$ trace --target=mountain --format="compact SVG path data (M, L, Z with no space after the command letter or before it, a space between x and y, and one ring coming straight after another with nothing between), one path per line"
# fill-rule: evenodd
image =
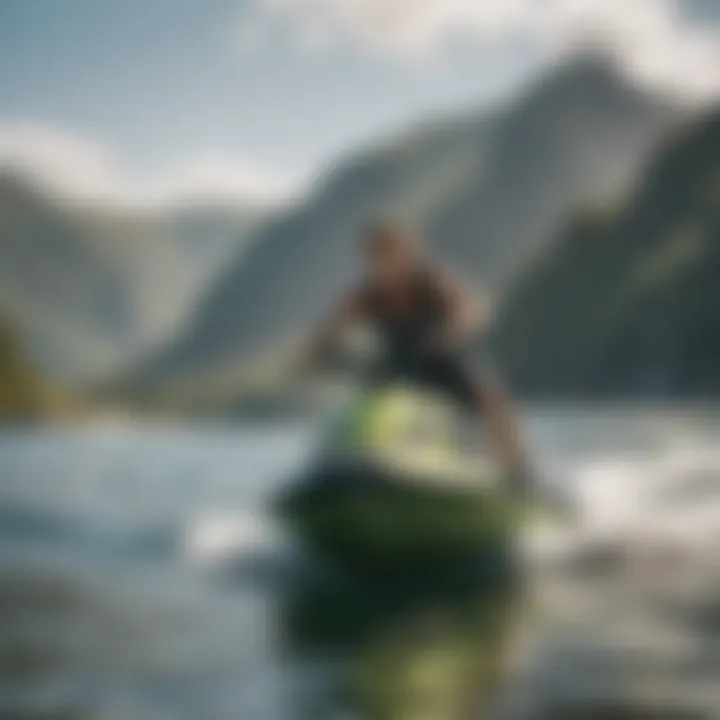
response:
M604 202L628 187L649 151L676 118L675 110L625 83L610 67L595 60L565 68L530 89L518 100L493 112L442 121L420 127L338 164L318 186L307 204L270 223L255 239L247 254L226 272L200 308L193 324L169 347L136 375L148 384L170 377L184 377L255 361L304 331L354 275L357 233L371 218L389 211L408 218L428 230L432 249L458 267L473 281L499 288L527 255L536 249L577 202Z
M241 249L243 239L256 230L262 213L254 208L197 206L159 210L144 210L72 205L51 196L16 174L1 174L0 179L0 310L20 332L31 355L46 372L80 382L112 374L168 339L190 315L197 298L224 263Z
M623 80L610 66L592 56L549 76L503 115L494 133L489 156L459 194L442 212L433 227L433 237L438 239L439 249L460 267L469 269L472 276L498 287L538 249L565 220L568 212L582 204L606 205L623 194L637 174L639 166L668 128L668 108Z
M720 109L682 129L657 153L635 195L615 213L588 213L577 218L554 245L541 254L508 294L498 318L493 343L498 358L518 390L526 395L546 397L716 397L720 395L720 154Z

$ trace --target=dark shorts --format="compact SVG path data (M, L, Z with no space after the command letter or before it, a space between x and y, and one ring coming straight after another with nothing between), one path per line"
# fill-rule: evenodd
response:
M443 393L466 408L477 408L482 402L482 393L483 383L489 382L489 373L483 369L478 371L471 368L469 361L459 355L438 355L407 359L387 360L379 364L372 373L371 380L374 384L392 383L396 382L407 383L426 389Z

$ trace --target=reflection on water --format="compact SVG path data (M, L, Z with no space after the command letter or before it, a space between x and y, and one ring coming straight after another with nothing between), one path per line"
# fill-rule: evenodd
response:
M322 720L340 717L357 717L420 720L470 717L480 709L503 672L504 646L517 624L522 595L519 578L507 573L492 572L467 578L463 581L423 586L383 585L325 576L301 585L287 598L281 613L284 645L288 656L297 665L325 668L326 685L305 697L300 693L295 704L300 718Z
M385 582L378 587L331 575L304 557L268 523L262 508L308 448L308 432L297 428L52 431L28 435L5 433L0 445L0 718L208 718L283 720L314 718L427 719L477 717L488 699L499 716L511 718L720 718L720 577L716 550L720 535L720 416L712 412L535 412L530 424L541 465L578 502L580 521L571 527L540 519L522 540L524 576L475 573L461 582L408 589Z

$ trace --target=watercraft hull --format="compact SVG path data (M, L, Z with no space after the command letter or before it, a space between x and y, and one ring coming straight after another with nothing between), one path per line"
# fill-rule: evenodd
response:
M519 508L497 489L489 489L487 482L467 483L444 482L442 477L430 479L373 458L356 456L328 458L317 464L294 484L276 503L275 512L308 548L333 562L366 570L414 575L466 566L482 557L487 561L505 562L519 521Z

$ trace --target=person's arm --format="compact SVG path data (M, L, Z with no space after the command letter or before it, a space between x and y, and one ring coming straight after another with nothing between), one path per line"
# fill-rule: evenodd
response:
M302 359L302 365L306 367L313 367L323 360L333 349L343 335L357 322L362 319L364 312L363 293L355 291L347 296L334 306L329 314L312 335L310 341L306 347Z
M472 292L462 283L452 276L444 275L439 280L439 289L447 314L447 320L441 341L446 347L455 348L459 347L470 341L476 336L486 331L490 323L490 316L489 305L485 298L479 297L477 293Z

